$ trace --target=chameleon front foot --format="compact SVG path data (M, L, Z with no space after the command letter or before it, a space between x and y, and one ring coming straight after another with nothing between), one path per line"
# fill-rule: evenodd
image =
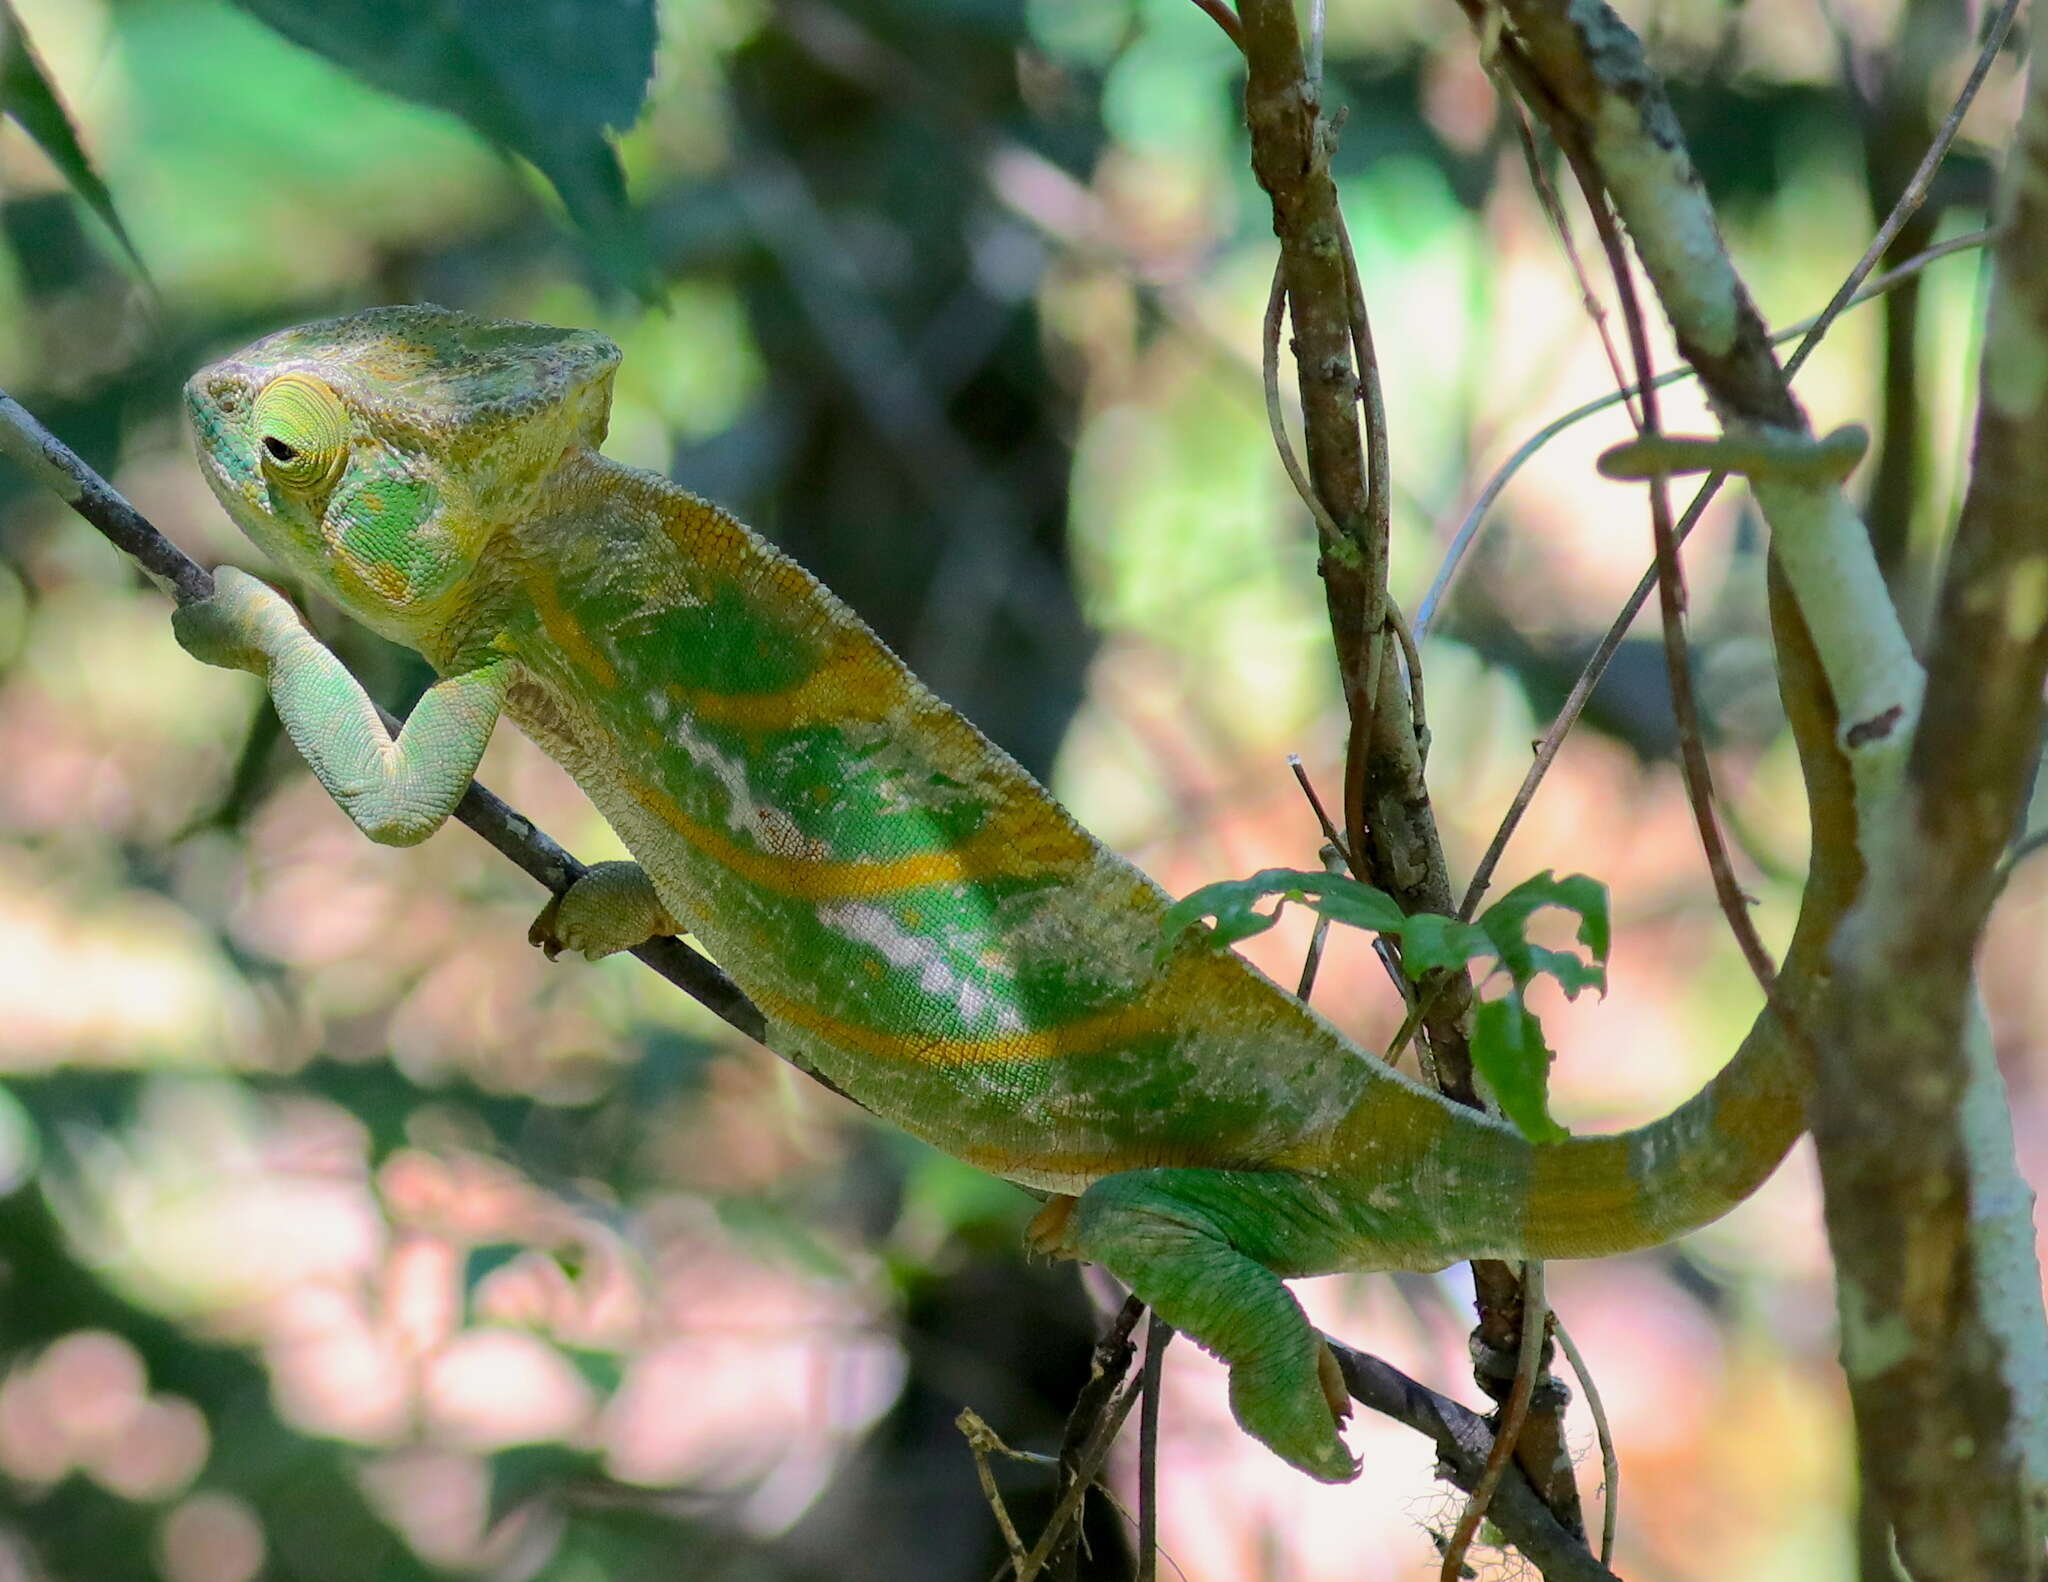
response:
M649 939L682 931L660 900L644 870L637 863L620 861L595 864L543 909L528 930L528 942L539 947L551 962L565 950L577 952L591 960L636 947Z
M221 566L214 571L215 592L207 599L180 606L172 614L175 639L192 657L210 665L265 675L272 661L271 657L289 638L305 636L305 628L294 606L271 586L233 566Z

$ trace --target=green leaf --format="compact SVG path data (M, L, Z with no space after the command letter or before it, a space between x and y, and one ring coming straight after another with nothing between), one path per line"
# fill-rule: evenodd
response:
M1584 987L1606 992L1605 968L1611 937L1607 887L1582 873L1559 879L1548 869L1508 891L1480 915L1476 925L1484 931L1519 990L1540 974L1550 974L1573 998ZM1526 937L1530 918L1544 907L1557 907L1578 915L1577 940L1588 948L1590 963L1573 952L1558 952L1531 944Z
M1397 932L1406 921L1397 902L1383 892L1343 876L1319 870L1267 869L1241 880L1222 881L1201 887L1170 907L1162 924L1168 945L1177 940L1188 927L1207 916L1216 920L1207 943L1221 949L1268 930L1276 923L1287 901L1307 904L1335 921L1379 932ZM1259 903L1276 896L1279 903L1269 912L1259 911Z
M1557 981L1568 999L1575 999L1581 990L1591 988L1604 994L1607 986L1604 967L1588 962L1576 952L1552 950L1546 947L1526 945L1529 971L1520 979L1524 987L1537 975L1548 975Z
M1426 972L1440 968L1461 968L1476 957L1496 955L1496 949L1490 937L1478 927L1441 914L1423 912L1404 917L1400 930L1403 969L1411 979L1419 979Z
M1164 918L1162 948L1171 948L1189 928L1206 917L1214 920L1212 932L1205 941L1219 950L1263 932L1277 923L1282 906L1276 906L1270 914L1257 911L1257 903L1273 892L1257 887L1256 879L1238 881L1223 881L1200 887L1168 908Z
M0 0L0 113L12 117L51 160L72 190L104 223L144 280L148 281L148 270L114 207L111 193L87 156L66 111L33 48L10 0Z
M1559 1141L1570 1134L1550 1116L1547 1107L1547 1082L1553 1055L1544 1040L1539 1021L1526 1007L1518 990L1501 999L1482 1002L1476 1007L1472 1048L1473 1061L1505 1114L1531 1142Z
M1382 933L1401 933L1411 920L1390 895L1373 887L1340 875L1318 874L1312 877L1323 888L1318 896L1313 885L1305 887L1311 905L1331 921Z
M627 201L623 171L608 134L628 129L639 116L653 68L657 31L654 0L567 0L508 4L501 0L439 0L428 6L409 0L239 0L241 6L293 42L324 56L385 92L457 115L490 141L524 156L549 179L607 271L645 296L652 294L652 269L642 228Z

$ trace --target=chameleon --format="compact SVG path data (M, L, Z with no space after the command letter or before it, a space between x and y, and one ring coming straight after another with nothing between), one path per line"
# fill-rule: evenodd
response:
M1332 1271L1434 1270L1460 1260L1588 1258L1661 1244L1718 1217L1761 1184L1804 1127L1804 1073L1767 1019L1715 1078L1669 1115L1629 1132L1539 1142L1398 1072L1199 929L1166 938L1167 893L1086 831L1008 755L935 695L823 584L734 518L667 479L602 456L618 348L599 334L403 305L283 330L195 373L184 392L202 473L228 514L269 557L376 631L423 654L438 675L393 738L366 693L277 590L232 566L174 618L178 640L197 659L263 676L285 729L336 804L373 841L411 845L449 817L502 714L569 770L635 859L594 865L535 920L534 942L596 958L668 932L691 934L763 1011L768 1046L944 1152L1046 1197L1027 1237L1040 1253L1098 1263L1229 1368L1229 1401L1242 1428L1309 1476L1334 1483L1358 1474L1339 1430L1346 1404L1333 1359L1285 1281Z

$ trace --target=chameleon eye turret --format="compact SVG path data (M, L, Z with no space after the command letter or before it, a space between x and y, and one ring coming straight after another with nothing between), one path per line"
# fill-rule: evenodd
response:
M349 455L349 426L347 410L330 386L309 375L288 372L271 381L256 398L251 421L265 474L284 489L301 496L312 496L332 487L338 479Z

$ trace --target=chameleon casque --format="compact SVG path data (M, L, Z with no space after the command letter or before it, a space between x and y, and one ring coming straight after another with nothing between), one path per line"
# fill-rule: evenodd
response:
M283 331L197 373L186 392L204 474L227 511L261 548L377 631L424 654L439 674L393 742L359 685L272 588L227 567L212 598L179 611L178 638L197 658L263 675L288 732L339 806L375 841L414 844L449 816L502 712L566 767L639 861L597 865L535 923L538 942L597 956L669 931L693 934L766 1013L770 1046L815 1069L868 1108L965 1162L1053 1196L1031 1230L1040 1251L1097 1262L1229 1366L1232 1407L1245 1429L1316 1479L1344 1481L1358 1470L1339 1436L1333 1362L1282 1279L1333 1271L1432 1270L1463 1259L1592 1257L1658 1244L1718 1217L1767 1177L1803 1126L1803 1080L1782 1038L1756 1033L1721 1074L1670 1116L1627 1133L1532 1145L1502 1119L1454 1105L1364 1051L1233 953L1162 934L1165 892L1085 831L1009 757L936 697L831 592L748 529L665 479L601 456L617 349L597 334L399 306Z

